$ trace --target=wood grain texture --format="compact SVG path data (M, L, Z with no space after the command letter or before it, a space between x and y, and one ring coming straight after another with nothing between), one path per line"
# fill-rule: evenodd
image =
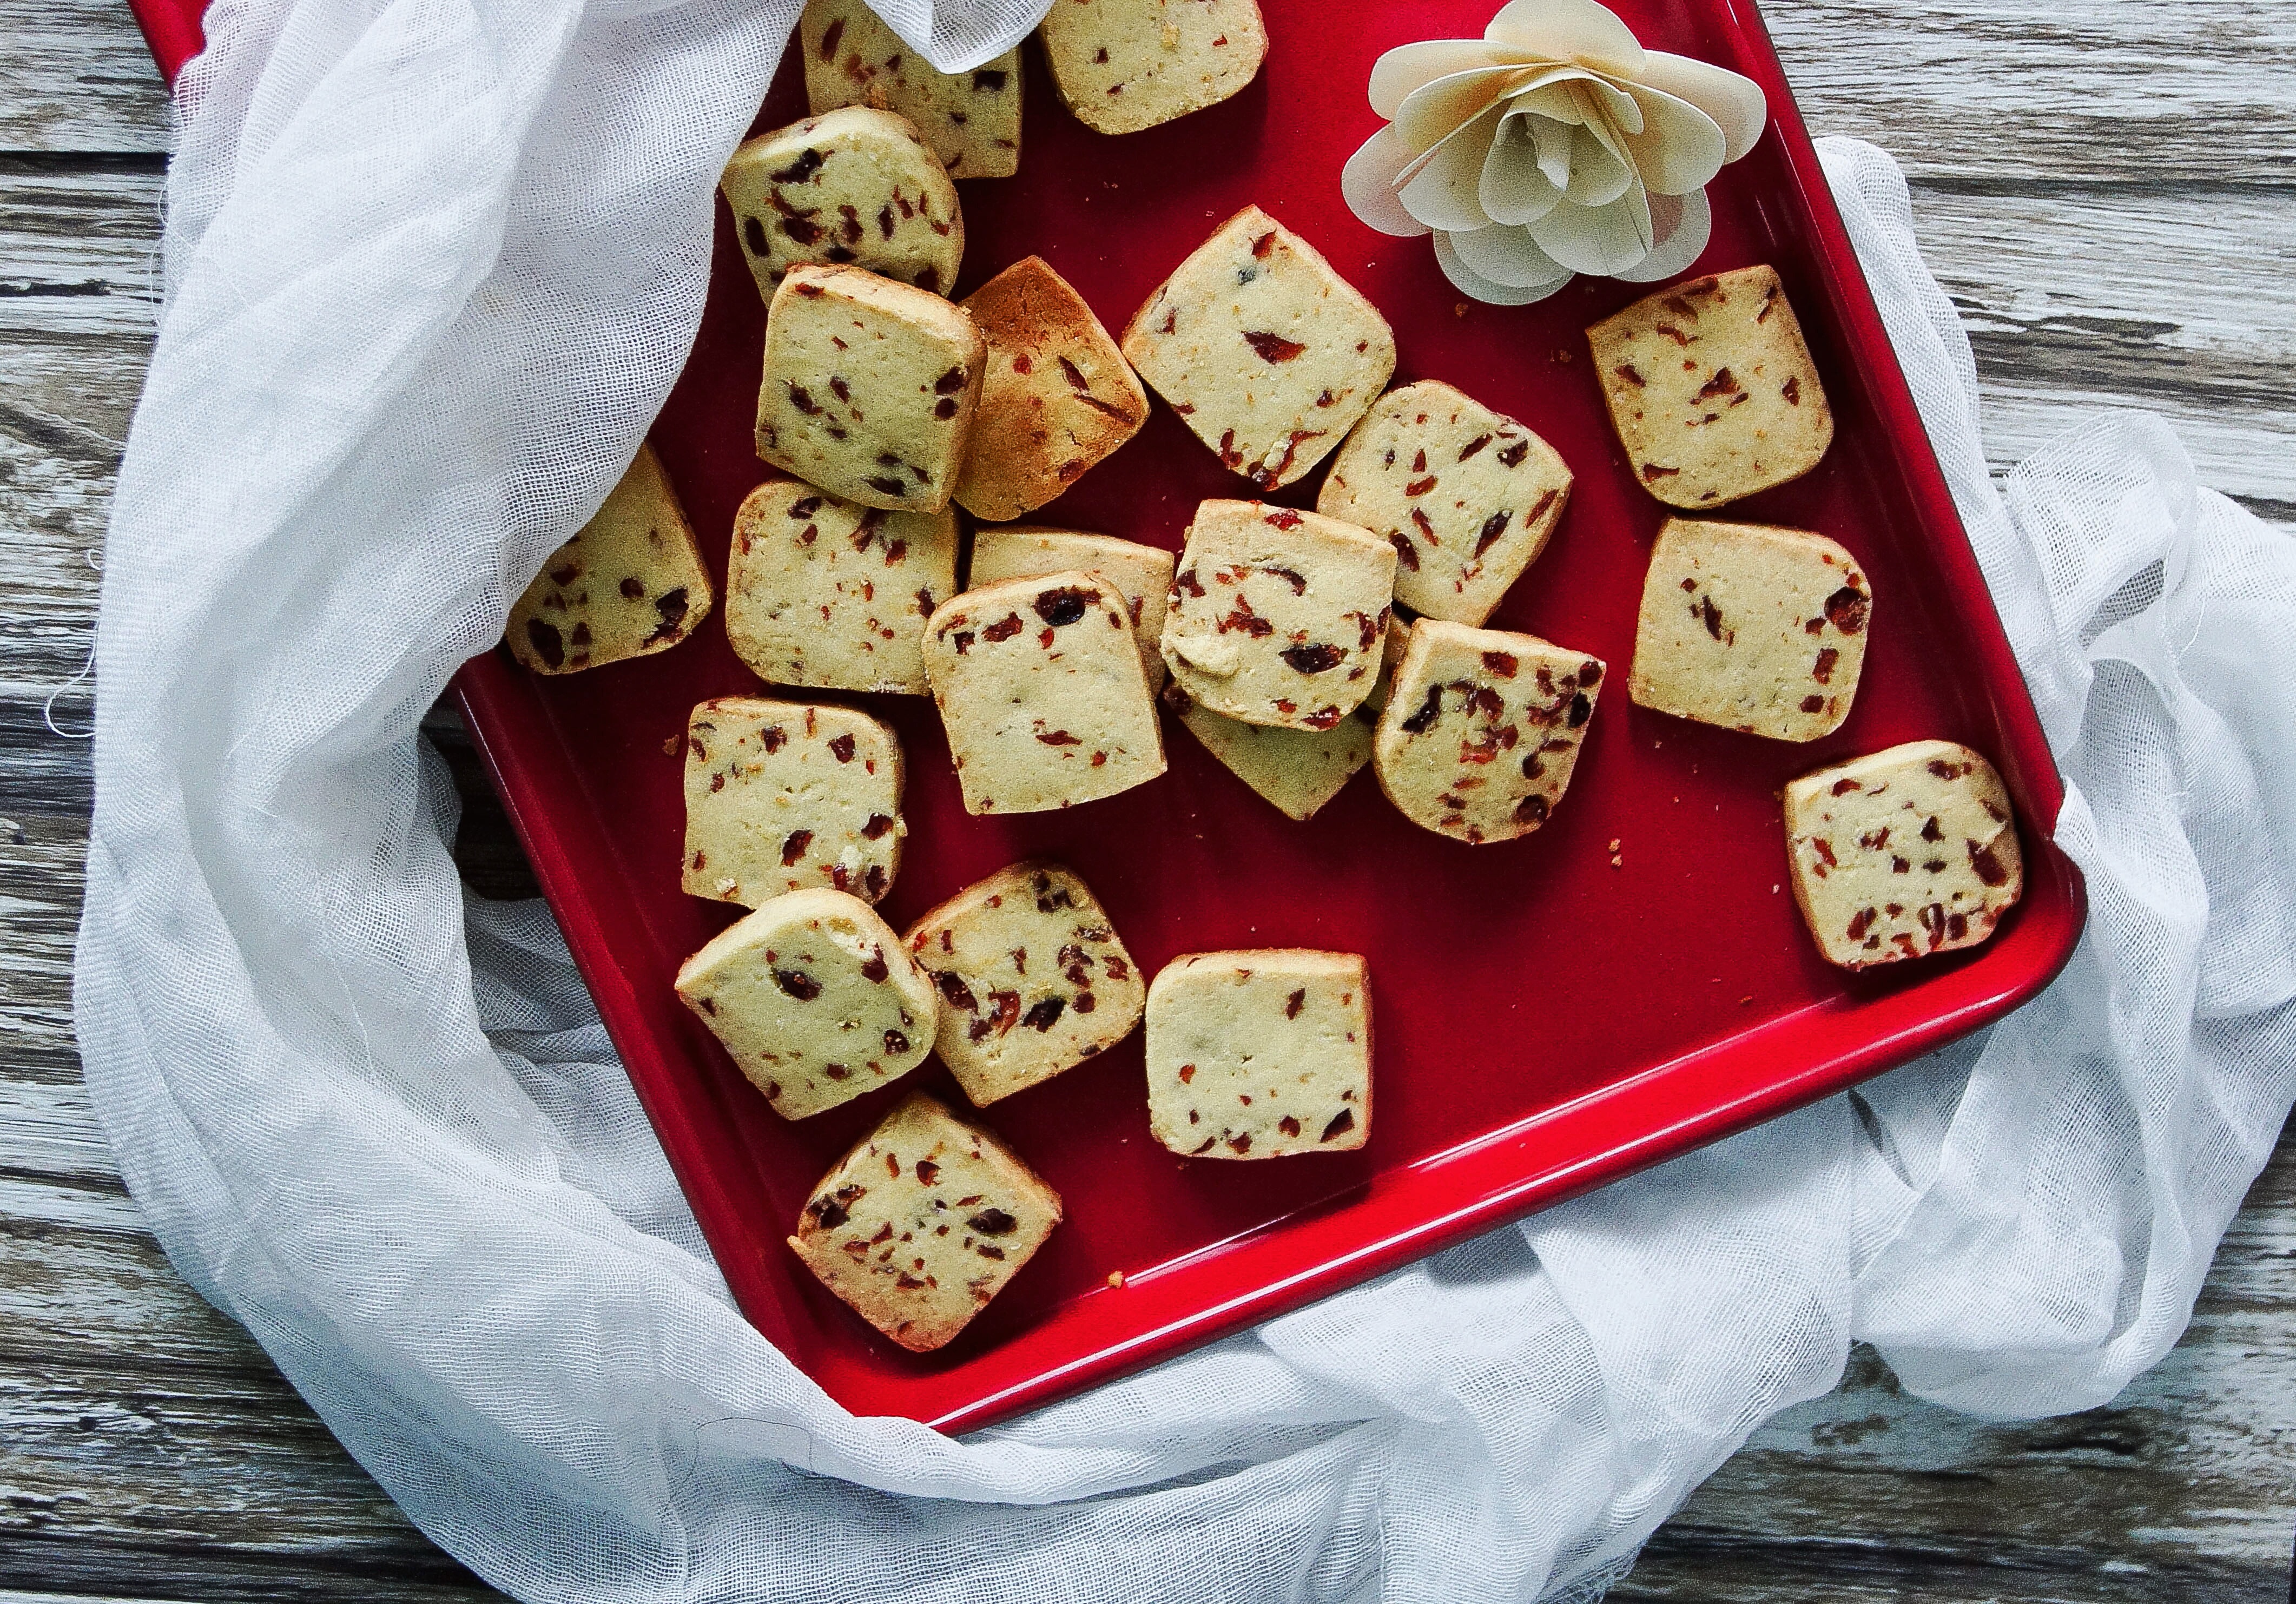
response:
M1918 177L1948 188L1993 188L2005 193L2112 190L2116 207L2126 193L2182 194L2201 187L2285 188L2296 181L2296 110L2285 86L2285 64L2296 58L2296 10L2265 0L2185 0L2170 12L2112 0L1764 0L1761 8L1812 129L1866 138L1897 153Z
M331 1438L245 1335L199 1299L165 1262L120 1183L81 1084L69 1026L70 961L90 798L86 745L50 733L43 708L85 661L109 491L150 343L167 102L120 0L0 0L0 1604L363 1597L411 1604L494 1596L422 1539ZM1924 247L1972 328L1994 457L2004 467L2096 405L2145 405L2174 419L2209 481L2296 523L2296 102L2270 73L2222 66L2296 60L2296 8L2271 0L2191 0L2170 13L2110 0L1773 0L1767 12L1813 129L1871 137L1906 162ZM2287 1142L2234 1226L2185 1340L2111 1408L2024 1426L1982 1425L1906 1398L1874 1354L1859 1352L1841 1388L1769 1424L1664 1529L1614 1598L1770 1604L1816 1598L1904 1604L2272 1600L2286 1597L2296 1430L2296 1142ZM520 895L532 881L450 714L430 723L470 799L458 857L482 891ZM67 691L53 711L65 730L85 728L86 697Z
M2296 60L2296 7L2259 0L2191 0L2174 13L2113 0L1774 0L1763 8L1811 129L1866 138L1893 152L1907 169L1924 254L1968 321L1982 377L1988 452L2005 469L2090 408L2138 405L2175 421L2205 480L2272 520L2296 524L2296 389L2286 381L2296 344L2296 95L2288 92L2286 64Z
M2084 1604L2279 1604L2291 1595L2291 1531L2296 1520L2296 1142L2284 1140L2222 1244L2192 1324L2177 1349L2108 1407L2053 1420L2006 1425L1985 1424L1906 1396L1879 1356L1861 1346L1835 1392L1774 1418L1662 1530L1614 1598L1737 1604L1805 1596L1911 1604L2079 1600Z
M0 151L164 152L168 147L168 104L165 90L132 19L119 0L0 0Z

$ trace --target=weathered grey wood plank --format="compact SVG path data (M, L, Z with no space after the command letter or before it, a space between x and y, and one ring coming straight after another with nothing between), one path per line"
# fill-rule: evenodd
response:
M2108 1407L2051 1421L1983 1424L1906 1396L1874 1352L1860 1348L1841 1388L1770 1421L1663 1529L1616 1599L1716 1601L1779 1599L1790 1579L1826 1583L1830 1597L1957 1604L1985 1599L2179 1604L2186 1600L2280 1601L2290 1595L2291 1535L2296 1526L2296 1139L2285 1139L2219 1250L2191 1327L2175 1351Z
M8 765L0 790L0 813L12 813L36 798L41 808L86 812L86 749L52 736L42 713L45 703L84 667L94 620L96 575L114 471L149 352L157 298L150 278L164 174L156 158L60 166L0 158L0 342L9 381L0 391L0 567L6 573L10 605L0 610L0 759ZM86 729L89 702L85 688L56 695L57 721L63 728Z
M0 0L0 150L162 151L168 147L168 115L166 92L123 0Z
M167 1264L114 1176L78 1185L0 1173L0 1586L223 1599L334 1597L354 1572L365 1593L388 1601L489 1596L422 1537L324 1429L247 1336L200 1300Z
M1892 150L1920 178L1960 180L2016 194L2105 187L2175 196L2217 185L2284 188L2296 179L2296 105L2286 90L2287 64L2296 58L2296 9L2267 0L2186 0L2172 9L2107 0L1763 0L1761 7L1807 119L1816 131L1855 135Z
M2005 469L2093 408L2142 405L2173 421L2207 484L2250 503L2262 516L2296 520L2296 390L2287 377L2296 364L2296 279L2284 266L2296 258L2296 193L2084 198L1955 193L1918 187L1915 199L1923 250L1964 315L1980 369L1988 454ZM2209 285L2239 286L2237 295L2210 294Z
M2190 0L2169 13L2115 0L2067 0L2040 7L2007 0L1961 0L1915 6L1905 0L1772 0L1763 10L1812 126L1874 139L1926 173L1954 174L2030 190L2038 174L2058 182L2185 187L2195 181L2284 185L2296 176L2296 110L2276 86L2275 67L2296 57L2296 14L2267 0ZM106 151L164 150L168 126L164 94L121 0L0 0L0 33L12 46L0 63L0 148Z
M1898 156L1912 180L1924 254L1969 318L1983 381L1988 452L2005 469L2092 406L2136 405L2157 410L2175 421L2205 480L2275 520L2296 523L2296 408L2284 376L2296 347L2296 286L2284 268L2296 249L2296 98L2286 91L2286 63L2296 59L2296 8L2254 0L2197 0L2169 12L2112 0L1770 0L1762 9L1811 128L1870 139Z

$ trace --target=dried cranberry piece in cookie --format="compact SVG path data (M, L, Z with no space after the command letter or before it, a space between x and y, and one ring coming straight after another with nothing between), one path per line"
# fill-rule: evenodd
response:
M1366 962L1357 954L1289 949L1200 953L1174 959L1150 986L1146 1009L1146 1063L1151 1130L1167 1149L1191 1157L1250 1160L1361 1148L1369 1141L1372 1108L1372 1027Z
M2022 893L2021 855L2010 797L1997 772L1980 755L1954 742L1922 740L1829 766L1790 782L1784 792L1784 824L1794 895L1820 950L1829 962L1855 970L1983 943Z
M928 623L923 662L946 727L966 809L974 814L1031 812L1059 808L1114 794L1157 776L1165 768L1160 733L1124 599L1114 588L1086 573L1075 570L978 586L941 607Z
M1179 561L1160 645L1166 665L1185 695L1210 710L1242 722L1303 730L1331 730L1370 694L1381 667L1396 571L1395 550L1365 530L1318 514L1250 503L1215 500L1200 504Z
M1399 810L1421 826L1475 845L1500 841L1534 832L1548 822L1570 783L1606 673L1602 660L1528 634L1479 629L1424 618L1414 622L1374 741L1374 766L1382 788Z
M938 1037L939 1053L973 1104L985 1106L1100 1054L1128 1035L1140 1016L1144 984L1108 915L1079 877L1056 863L1029 862L1012 866L965 888L924 914L907 931L904 940L917 962L934 978L945 1004Z
M1059 1195L992 1133L959 1117L922 1092L906 1098L816 1186L787 1244L825 1286L886 1336L911 1351L928 1352L946 1345L1017 1274L1063 1217Z
M685 746L685 831L682 883L689 894L754 906L783 892L824 885L874 904L884 896L898 871L906 830L899 814L905 770L900 745L890 728L855 708L729 696L701 703L691 713Z
M681 966L675 986L680 997L717 1036L734 1062L784 1118L803 1118L849 1101L909 1071L931 1051L939 1006L930 978L913 962L896 934L864 901L832 889L805 889L771 899L715 937Z

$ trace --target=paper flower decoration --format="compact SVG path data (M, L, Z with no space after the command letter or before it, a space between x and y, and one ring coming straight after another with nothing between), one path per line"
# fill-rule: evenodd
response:
M1373 110L1390 120L1349 160L1341 181L1347 203L1368 226L1404 238L1432 233L1437 259L1453 285L1478 300L1521 305L1554 294L1578 273L1652 282L1686 270L1707 245L1712 218L1703 191L1721 167L1751 151L1767 123L1767 103L1759 86L1742 75L1701 61L1644 48L1618 16L1594 0L1513 0L1491 20L1481 40L1425 40L1387 52L1374 67L1368 91Z

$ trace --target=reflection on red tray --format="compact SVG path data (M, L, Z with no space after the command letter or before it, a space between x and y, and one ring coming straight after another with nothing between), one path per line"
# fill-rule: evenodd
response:
M1167 721L1171 773L1124 796L1055 814L975 820L963 814L937 718L922 699L863 698L908 744L912 851L885 912L897 927L960 886L1024 855L1059 856L1086 877L1148 970L1187 949L1295 944L1366 953L1379 1014L1378 1121L1366 1150L1256 1165L1178 1159L1148 1136L1138 1039L984 1116L1064 1195L1070 1220L1005 1294L946 1351L912 1356L877 1337L810 1280L781 1242L814 1180L890 1105L891 1090L794 1126L773 1116L670 991L676 963L738 912L679 892L680 761L665 752L697 699L756 688L713 618L693 642L660 657L545 683L493 653L467 666L457 687L542 883L730 1285L750 1319L844 1405L964 1429L1038 1404L1341 1287L1476 1231L1845 1086L1991 1019L2042 987L2071 952L2084 912L2078 872L2041 834L2062 798L2055 770L1977 568L1759 18L1737 0L1628 0L1618 9L1646 43L1728 64L1765 86L1774 127L1710 187L1718 225L1702 271L1774 262L1800 312L1838 417L1837 442L1815 474L1732 507L1727 516L1822 529L1860 556L1875 585L1877 624L1855 712L1836 736L1803 749L1692 725L1604 699L1570 795L1547 828L1521 843L1472 849L1408 826L1365 774L1308 824L1285 821ZM1338 168L1377 122L1361 93L1376 56L1409 38L1480 33L1493 0L1334 7L1315 0L1265 0L1273 45L1262 78L1237 99L1168 127L1117 139L1087 133L1062 111L1031 47L1021 175L961 185L969 239L962 292L1028 253L1046 257L1114 328L1222 217L1255 200L1318 247L1387 313L1398 335L1398 381L1440 377L1534 427L1570 462L1578 484L1555 540L1492 620L1628 664L1644 557L1666 511L1636 486L1605 420L1580 331L1641 291L1582 279L1546 303L1512 310L1461 303L1421 242L1373 234L1341 202ZM1997 762L2021 806L2030 875L2025 899L1990 944L1964 955L1851 977L1816 957L1787 890L1777 788L1821 762L1926 735L1965 741ZM692 360L652 434L720 572L734 508L763 475L750 442L764 310L722 213L710 301ZM1199 498L1247 493L1160 404L1143 434L1037 518L1175 547ZM164 67L196 37L193 0L135 0ZM786 62L759 126L802 115L801 86ZM933 1064L911 1080L963 1102ZM1320 474L1275 499L1308 506Z

